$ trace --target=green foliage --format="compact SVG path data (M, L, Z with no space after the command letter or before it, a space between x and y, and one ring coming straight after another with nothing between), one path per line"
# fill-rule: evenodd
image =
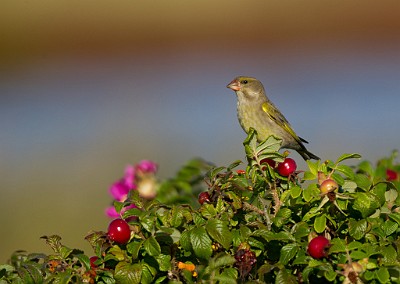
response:
M134 190L125 202L115 202L116 212L124 212L121 217L129 222L131 229L131 239L125 246L110 242L105 232L93 232L86 237L98 258L91 267L89 257L78 251L62 245L58 236L43 237L53 250L54 255L15 253L8 264L0 265L0 283L154 283L374 283L396 283L400 281L400 215L399 178L388 178L387 169L400 173L400 166L395 163L396 151L391 157L380 160L375 168L369 161L361 161L356 167L344 164L348 159L360 159L359 154L344 154L335 161L307 161L308 169L294 173L288 177L280 176L273 167L262 161L267 158L281 163L285 157L278 152L281 141L271 136L264 142L258 144L254 130L250 132L244 144L247 161L246 170L236 170L242 163L238 161L226 167L213 167L199 159L191 161L182 168L175 177L161 183L156 200L145 200ZM324 235L330 242L326 257L314 260L307 251L309 241L317 235ZM331 192L320 192L320 184L327 179L333 179L338 185L338 189ZM197 194L202 191L207 191L210 200L200 205L197 201ZM124 211L121 209L133 203L138 207Z

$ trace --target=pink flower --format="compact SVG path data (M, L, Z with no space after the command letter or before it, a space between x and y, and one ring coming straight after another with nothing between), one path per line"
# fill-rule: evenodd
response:
M136 167L137 170L142 172L145 173L156 173L158 168L158 165L155 163L149 160L143 160L137 164Z
M110 206L106 208L105 212L108 217L113 218L120 218L123 213L128 210L133 208L137 208L138 207L133 204L130 205L125 207L121 210L120 214L118 214L114 207L115 206Z
M127 186L131 189L132 189L136 188L135 179L135 167L131 165L127 165L125 169L124 180Z
M122 202L126 200L128 194L130 189L126 184L126 183L124 179L120 179L120 180L111 185L110 189L109 190L110 193L115 200Z

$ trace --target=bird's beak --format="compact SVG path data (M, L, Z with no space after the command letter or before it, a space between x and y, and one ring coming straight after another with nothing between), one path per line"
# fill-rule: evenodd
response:
M239 81L235 79L236 80L234 80L227 85L227 88L229 88L235 91L239 91L241 89L241 85Z

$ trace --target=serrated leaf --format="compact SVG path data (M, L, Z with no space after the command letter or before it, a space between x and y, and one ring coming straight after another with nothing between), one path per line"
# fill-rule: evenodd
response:
M297 223L296 223L294 227L295 230L294 235L297 241L303 237L307 236L309 234L310 230L308 224L302 221Z
M353 181L347 180L346 179L341 187L343 191L352 192L354 192L357 187L357 184Z
M291 197L295 199L300 196L302 192L302 188L299 186L294 186L290 188L290 193Z
M118 214L120 213L125 204L126 203L122 202L115 200L113 203L113 205L115 209Z
M213 269L219 268L221 267L233 265L236 261L234 257L228 254L222 253L215 258L215 259L212 266ZM237 271L236 269L233 270ZM211 267L211 264L210 265Z
M349 251L357 249L361 249L363 245L363 244L357 241L353 241L349 243L347 247Z
M381 282L379 283L389 283L390 277L390 275L388 269L385 267L380 267L379 269L375 271L376 278Z
M236 160L236 161L232 163L227 167L227 171L230 171L238 166L243 163L241 160Z
M226 222L216 219L207 220L206 229L209 235L216 241L222 245L225 249L229 249L233 239L232 234L229 229Z
M150 236L149 238L144 241L143 246L145 250L149 255L154 256L158 256L161 252L161 248L154 236Z
M299 249L299 247L294 243L290 243L285 245L281 248L279 262L283 264L283 265L287 265L290 260L296 255Z
M140 196L139 197L139 192L136 190L130 190L128 196L128 198L129 202L133 204L139 208L143 208L143 202Z
M126 247L129 254L131 254L133 259L137 259L138 257L139 252L141 247L142 247L144 241L132 241L128 243Z
M280 227L287 223L289 220L291 216L292 211L288 208L281 208L277 213L274 219L273 218L273 223L278 227Z
M141 282L142 270L142 265L138 263L132 265L128 263L124 262L120 262L116 265L115 270L114 277L118 284L140 284Z
M217 216L217 212L216 210L212 204L203 204L200 209L200 211L201 215L207 219L210 219L215 218L216 214Z
M386 236L388 236L392 234L397 231L397 230L399 226L398 224L392 221L388 220L381 225L381 227L384 232Z
M197 257L204 259L209 259L212 254L212 241L203 227L198 227L193 229L192 229L190 233L190 239L193 250Z
M183 222L182 214L181 209L181 207L177 206L173 206L170 211L171 213L171 217L170 222L171 226L176 228L180 226Z
M141 210L137 208L132 208L125 211L122 216L123 219L126 219L130 217L138 217L140 218L146 215L146 212Z
M142 266L141 283L144 284L149 284L153 283L154 278L157 273L157 269L156 269L148 264L146 263L145 262Z
M386 246L382 248L381 252L383 256L382 262L387 265L396 265L397 263L397 253L394 247L392 246Z
M90 260L88 256L84 254L78 254L74 256L85 266L86 270L90 270Z
M229 283L236 284L237 282L238 274L238 270L234 268L230 267L223 269L223 270L221 274L222 277L225 277L225 281L229 280L227 281L229 282L220 282L223 283Z
M310 171L310 174L315 177L311 179L313 179L317 178L318 174L318 169L319 161L317 161L307 160L306 162Z
M277 274L275 284L296 284L298 283L297 280L287 269L283 268L279 270Z
M317 233L323 233L326 227L326 217L323 213L323 215L317 216L314 221L314 228Z
M350 220L349 221L349 233L354 239L358 240L360 239L366 234L368 225L367 221L364 219L357 221L352 219Z
M371 181L366 175L362 174L356 174L354 178L354 180L359 188L360 188L366 191L371 187L372 183Z
M344 174L344 175L350 179L354 179L354 174L355 176L353 169L350 167L346 165L337 165L336 168L336 170Z
M358 166L359 169L365 173L372 177L374 175L374 171L372 166L370 162L368 161L362 161Z
M344 154L340 156L337 160L335 164L337 164L345 160L350 159L357 159L361 158L361 155L356 153L352 153L348 154Z
M190 230L186 230L182 232L179 242L183 249L187 251L191 251L192 249L192 247L190 237Z
M397 213L392 213L387 216L398 224L400 224L400 213L399 213L395 212Z
M23 283L43 283L43 276L41 271L40 268L35 265L31 263L23 263L23 265L22 266L17 268L18 275L20 276L23 281Z
M344 240L339 238L335 238L330 241L330 243L331 245L329 249L329 253L333 253L346 252L346 244Z

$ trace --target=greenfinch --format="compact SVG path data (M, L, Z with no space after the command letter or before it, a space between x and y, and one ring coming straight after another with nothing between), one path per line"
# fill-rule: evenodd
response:
M250 128L257 130L257 140L260 142L266 140L268 136L272 135L282 140L281 148L286 148L295 150L306 160L312 159L319 160L319 157L318 157L307 150L303 143L308 143L307 141L297 135L292 128L287 120L274 104L269 100L265 93L264 87L260 81L252 77L238 76L226 86L236 92L237 98L237 114L239 122L244 131L248 133Z

